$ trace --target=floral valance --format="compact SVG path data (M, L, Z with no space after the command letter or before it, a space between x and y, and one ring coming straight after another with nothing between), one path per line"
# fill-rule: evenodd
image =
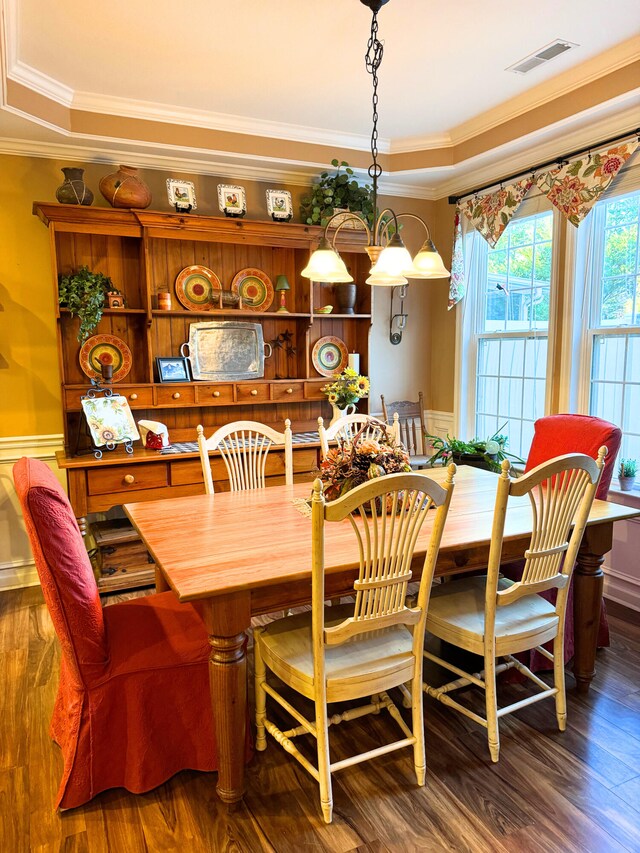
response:
M451 267L451 275L449 281L449 291L448 310L454 307L457 303L463 299L466 292L464 262L460 209L459 204L456 210L454 226L454 234L453 251Z
M640 144L636 141L612 148L607 151L584 156L543 174L537 178L537 185L557 209L576 227L584 219L603 192L607 189L622 167Z
M494 193L482 196L474 196L462 202L461 208L473 226L487 241L493 249L528 191L534 183L533 177L528 177L506 187L502 187Z

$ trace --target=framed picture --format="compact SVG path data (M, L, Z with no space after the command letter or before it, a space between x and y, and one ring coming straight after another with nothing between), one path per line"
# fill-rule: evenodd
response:
M188 211L197 207L194 183L190 181L179 180L175 179L167 179L167 192L169 204L177 208L175 210L184 210Z
M290 221L293 215L292 199L290 191L269 189L266 192L267 206L268 214L276 221Z
M244 187L229 185L218 185L218 192L219 208L225 215L233 217L241 217L245 215L246 211L246 193Z
M178 357L156 357L158 377L161 383L170 382L185 382L190 381L190 376L188 362L188 358Z

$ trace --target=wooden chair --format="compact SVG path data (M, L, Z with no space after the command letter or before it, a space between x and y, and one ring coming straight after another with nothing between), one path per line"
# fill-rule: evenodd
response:
M392 424L400 442L404 444L410 455L410 461L412 468L423 468L427 466L430 455L426 453L425 441L426 427L424 420L424 406L423 393L418 392L418 402L406 401L399 401L386 404L384 395L381 395L383 418L387 424Z
M544 698L555 696L557 721L561 732L566 728L566 709L563 644L567 595L571 576L607 451L603 445L596 460L584 454L567 454L540 465L517 480L510 480L508 459L503 462L497 490L487 576L478 576L444 584L433 593L427 619L427 631L441 640L484 657L484 671L471 674L425 650L425 657L456 674L457 679L437 688L424 684L424 692L487 728L491 760L497 763L499 756L498 718ZM525 566L521 581L516 583L500 576L500 565L509 497L517 497L529 496L533 518L533 530L530 546L525 553ZM540 692L499 709L496 700L496 675L514 667L540 688ZM553 662L554 686L550 687L512 655L533 648ZM485 689L486 717L482 717L451 698L451 692L473 684ZM538 594L552 588L558 589L555 606ZM553 655L541 646L553 639ZM496 658L504 658L506 662L496 665Z
M255 655L257 750L266 750L266 729L319 783L324 821L332 822L332 772L401 748L412 746L417 783L424 786L426 774L422 700L422 657L425 617L437 555L453 489L454 465L450 465L444 487L421 474L392 474L363 484L333 502L325 503L320 479L313 484L311 532L312 538L312 611L284 618L254 632ZM325 609L324 558L325 522L350 520L359 546L360 566L358 579L354 582L355 602ZM336 762L330 761L328 726L386 709L398 724L404 736L394 742ZM438 507L433 519L417 604L413 609L405 605L406 587L412 575L411 564L417 538L431 506ZM314 720L308 720L266 681L267 668L287 685L315 703ZM283 732L266 716L266 695L276 700L299 725ZM412 699L412 728L408 727L386 691L398 686ZM317 768L295 747L294 738L309 733L317 740ZM365 705L328 717L327 703L371 697Z
M285 480L286 485L293 485L293 462L291 421L286 419L284 433L278 432L268 425L252 421L236 421L219 428L209 439L205 439L202 424L197 427L198 444L204 479L206 494L214 494L213 480L209 458L209 453L215 450L219 451L227 470L231 491L240 491L265 487L265 475L268 454L272 446L284 446Z
M349 442L364 426L363 439L393 439L396 435L391 427L378 420L367 415L357 413L341 417L328 427L324 428L324 421L322 417L318 417L318 429L321 448L321 457L325 457L329 449L329 442L340 436Z

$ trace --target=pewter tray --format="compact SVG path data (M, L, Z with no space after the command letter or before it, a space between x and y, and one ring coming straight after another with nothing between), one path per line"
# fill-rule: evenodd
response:
M192 375L194 380L220 381L254 379L264 377L264 347L262 326L256 323L229 321L210 321L190 324L188 345L183 343L181 353L188 346Z

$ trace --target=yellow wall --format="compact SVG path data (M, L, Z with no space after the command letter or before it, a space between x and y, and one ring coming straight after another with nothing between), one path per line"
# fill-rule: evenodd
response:
M61 433L60 392L54 314L55 284L52 278L47 228L31 213L33 201L55 200L55 190L62 181L61 166L84 165L86 182L95 194L94 205L108 206L97 189L100 177L114 170L110 164L87 164L18 156L0 155L0 433L0 437ZM380 410L380 392L396 399L415 396L419 388L428 394L430 324L428 319L429 289L432 285L417 282L411 285L406 305L410 313L409 324L401 346L392 346L388 339L389 295L387 289L374 294L376 318L371 339L372 411ZM229 183L231 179L144 169L142 173L153 193L152 209L169 210L165 183L167 177L182 177L195 181L198 213L220 215L217 203L217 183ZM265 188L283 186L277 182L265 183L239 180L247 191L248 218L266 219ZM397 211L410 211L433 220L434 202L388 198L381 199L383 204L392 204ZM407 222L403 231L408 247L415 252L424 238L420 226ZM304 187L291 186L296 220Z

